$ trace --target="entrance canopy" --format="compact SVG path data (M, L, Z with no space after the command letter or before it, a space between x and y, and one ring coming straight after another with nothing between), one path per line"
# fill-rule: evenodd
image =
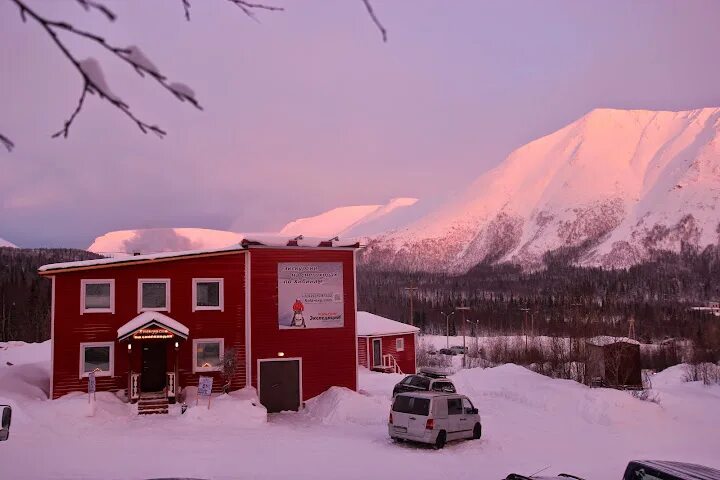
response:
M187 339L189 332L189 328L168 316L158 312L144 312L139 315L122 326L117 330L118 334L118 340L135 339L153 339L172 338L174 335L183 339Z

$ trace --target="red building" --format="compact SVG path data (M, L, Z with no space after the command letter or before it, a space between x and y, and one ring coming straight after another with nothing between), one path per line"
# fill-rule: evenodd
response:
M366 312L358 311L357 319L358 364L372 370L410 374L416 373L416 335L419 328Z
M87 391L89 373L94 372L98 392L126 389L131 401L165 398L172 402L184 387L198 385L200 375L213 377L213 391L232 390L251 385L257 388L261 402L271 411L297 409L301 403L334 385L357 389L355 250L359 245L299 238L290 240L243 241L240 245L224 249L157 254L46 265L38 271L52 280L52 344L50 397L54 399L73 391ZM222 366L235 360L234 374L225 377Z

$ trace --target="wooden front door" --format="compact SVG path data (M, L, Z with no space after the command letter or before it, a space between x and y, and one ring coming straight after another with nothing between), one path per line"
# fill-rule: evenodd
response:
M300 360L269 360L259 362L259 397L260 401L270 413L291 410L297 411L300 406Z
M372 343L373 347L373 359L372 366L374 367L378 366L382 366L382 350L381 339L373 339Z
M151 341L143 342L142 349L142 357L141 390L144 392L155 392L163 390L166 385L166 342Z

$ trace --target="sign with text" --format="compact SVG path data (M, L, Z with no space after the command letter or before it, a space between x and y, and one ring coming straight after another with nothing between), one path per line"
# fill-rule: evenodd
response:
M343 268L341 262L314 262L310 263L278 263L278 321L280 329L311 328L339 328L344 326Z
M139 330L133 334L133 339L137 340L154 339L169 339L174 337L173 333L165 329L161 328L156 328L145 328Z
M212 392L213 377L203 376L199 376L198 392L198 396L210 396Z

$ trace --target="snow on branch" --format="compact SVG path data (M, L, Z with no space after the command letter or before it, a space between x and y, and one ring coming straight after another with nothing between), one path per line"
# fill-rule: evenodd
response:
M20 8L21 18L25 21L29 17L41 25L64 55L71 62L83 79L83 88L76 107L60 131L53 134L53 139L60 136L67 137L71 126L75 119L82 109L87 93L96 94L102 99L107 101L120 110L136 123L139 129L144 133L152 132L161 137L167 133L156 125L149 124L141 120L134 115L127 104L111 91L98 61L92 58L79 61L70 51L57 35L59 31L70 33L95 43L110 52L133 68L142 77L148 75L156 80L162 86L181 101L187 101L197 108L203 109L193 95L185 95L176 91L158 69L137 46L122 48L108 44L104 38L87 31L80 30L68 23L49 20L41 16L29 7L21 0L11 0ZM93 8L101 9L101 4L88 0L78 0L82 5Z

